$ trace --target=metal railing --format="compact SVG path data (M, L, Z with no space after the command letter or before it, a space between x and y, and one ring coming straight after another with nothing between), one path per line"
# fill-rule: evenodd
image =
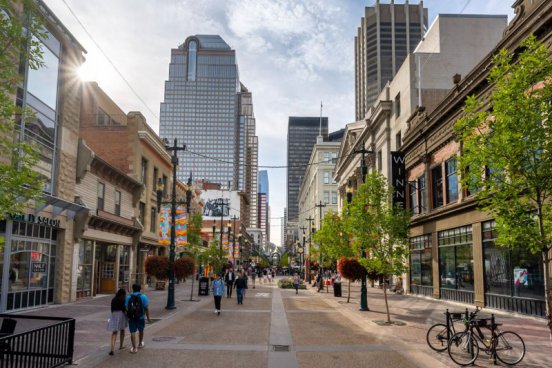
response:
M546 309L545 300L541 299L527 298L487 293L485 295L485 303L486 307L511 311L518 313L540 317L545 317Z
M411 291L410 289L411 294L423 295L424 296L433 297L433 287L431 286L415 285L411 285L410 287Z
M73 318L30 316L22 315L0 314L1 318L9 318L17 320L36 320L43 324L51 321L52 323L45 326L6 336L0 338L0 368L9 367L32 367L49 368L58 367L65 364L72 364L74 351L75 319Z
M469 304L474 304L474 295L473 291L456 290L454 289L440 288L441 299L454 301Z

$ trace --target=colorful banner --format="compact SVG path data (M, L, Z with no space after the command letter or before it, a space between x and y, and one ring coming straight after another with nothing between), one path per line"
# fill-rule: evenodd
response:
M175 246L184 246L188 244L187 239L187 224L188 222L186 210L184 206L179 206L176 208L175 225ZM158 244L163 245L170 245L171 216L171 206L162 206L160 213L160 222L159 239Z

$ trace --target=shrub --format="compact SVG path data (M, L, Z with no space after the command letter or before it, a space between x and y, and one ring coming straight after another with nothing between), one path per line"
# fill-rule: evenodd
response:
M152 256L148 256L145 261L145 272L150 276L155 277L160 280L164 280L168 278L168 274L169 266L168 258L165 256L158 256L154 255Z
M288 278L284 279L280 279L278 282L278 287L284 289L294 289L293 279L291 278ZM299 289L306 289L306 285L304 283L302 279L301 282L299 286Z
M180 281L185 279L185 278L193 275L195 271L195 260L191 257L185 256L180 258L175 261L174 268L175 278Z

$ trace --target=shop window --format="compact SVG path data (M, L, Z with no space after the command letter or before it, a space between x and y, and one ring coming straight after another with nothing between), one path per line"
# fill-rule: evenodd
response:
M129 289L130 269L130 246L121 246L119 260L119 288Z
M447 204L450 203L458 201L458 178L457 171L456 158L452 158L445 162L445 168L447 177L446 178Z
M485 288L485 292L502 295L538 299L544 299L544 281L542 259L540 254L532 254L526 250L519 247L513 248L495 246L495 241L497 236L496 229L496 225L494 221L489 221L482 224L482 231L484 254Z
M431 188L432 192L432 200L433 208L438 208L443 206L443 202L442 169L440 165L431 170L431 174L432 186Z
M410 245L411 250L410 259L410 273L411 285L433 286L432 275L432 253L431 234L421 236L410 238Z
M441 286L443 288L455 289L469 291L473 291L474 281L473 273L472 236L472 231L471 226L466 226L453 229L446 230L438 232L439 258L439 270Z
M93 241L89 240L82 240L79 245L79 262L77 270L77 297L86 297L92 295L92 275L93 253Z

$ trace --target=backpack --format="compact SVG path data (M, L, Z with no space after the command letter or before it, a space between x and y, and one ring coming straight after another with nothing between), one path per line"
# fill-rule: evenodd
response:
M141 295L134 295L134 294L130 296L130 297L127 308L127 317L130 319L140 319L143 315L144 313L142 300Z

